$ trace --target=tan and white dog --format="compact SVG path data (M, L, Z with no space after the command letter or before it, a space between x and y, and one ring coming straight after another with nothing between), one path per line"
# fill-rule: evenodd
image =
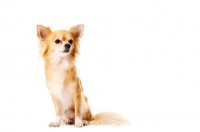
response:
M92 124L99 125L123 125L129 123L129 122L119 115L114 113L105 112L97 114L98 115L93 116L90 110L88 103L87 98L83 93L83 89L80 78L77 75L77 70L74 63L76 57L79 52L79 42L84 30L84 25L81 24L76 26L71 27L69 31L63 30L53 31L48 27L40 25L36 26L37 31L37 35L39 39L40 55L44 58L45 64L46 84L51 95L55 107L56 115L56 119L54 122L50 122L49 127L59 127L62 121L67 124L75 124L75 126L80 127L84 125Z

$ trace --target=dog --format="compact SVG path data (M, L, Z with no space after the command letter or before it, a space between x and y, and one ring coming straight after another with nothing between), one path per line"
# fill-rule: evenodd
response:
M70 124L75 124L76 127L81 127L85 125L122 125L129 124L129 122L121 116L115 113L109 112L103 112L96 115L92 115L90 108L88 104L88 99L83 93L83 89L82 84L80 79L77 75L77 70L75 64L75 60L79 52L79 46L80 38L82 37L84 29L84 25L80 24L79 25L73 26L68 30L63 30L51 31L51 29L42 25L36 25L37 32L37 36L39 40L39 46L40 50L39 53L44 60L44 66L46 78L46 84L50 93L55 108L56 114L56 119L54 122L50 122L49 127L59 127L61 123Z

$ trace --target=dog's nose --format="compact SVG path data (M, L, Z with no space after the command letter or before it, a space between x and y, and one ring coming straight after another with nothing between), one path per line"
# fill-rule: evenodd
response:
M70 44L66 44L63 46L69 49L70 48Z

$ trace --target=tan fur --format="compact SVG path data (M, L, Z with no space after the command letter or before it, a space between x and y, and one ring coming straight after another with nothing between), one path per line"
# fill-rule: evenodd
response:
M79 41L82 36L84 27L82 24L72 27L71 27L69 31L61 30L55 31L51 31L50 27L45 27L41 25L37 25L37 35L39 39L40 55L44 58L45 64L46 84L52 97L52 101L53 101L56 113L57 118L55 122L52 122L48 125L51 127L59 127L62 119L64 123L70 124L73 123L78 127L82 127L84 125L92 124L99 125L123 125L129 123L127 120L123 119L120 115L113 113L105 113L107 112L96 114L98 115L93 116L89 107L87 97L83 93L83 89L82 84L80 79L77 75L77 71L74 63L76 56L79 52ZM68 43L70 47L68 52L66 46ZM60 39L60 43L56 43L56 39ZM73 40L72 44L70 44L70 40Z

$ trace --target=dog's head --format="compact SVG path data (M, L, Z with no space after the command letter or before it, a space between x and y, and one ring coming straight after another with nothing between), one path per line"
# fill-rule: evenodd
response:
M75 58L78 53L79 43L79 41L82 36L84 28L84 25L81 24L70 28L70 30L68 31L64 30L50 31L52 30L48 27L43 26L41 25L37 25L36 27L37 31L37 35L39 39L40 43L40 54L44 57L54 54L65 57L70 56Z

